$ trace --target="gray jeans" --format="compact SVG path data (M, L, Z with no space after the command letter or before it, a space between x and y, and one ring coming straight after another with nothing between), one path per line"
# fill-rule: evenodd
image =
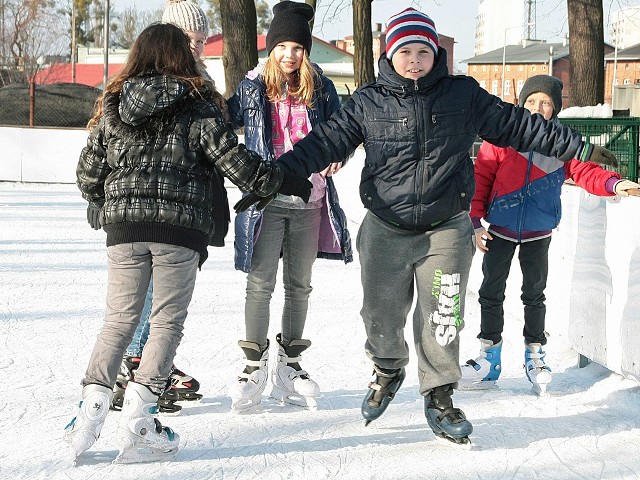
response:
M464 325L465 296L471 263L475 247L473 228L467 212L457 215L436 229L424 233L401 230L367 212L356 239L360 257L363 292L363 306L361 312L367 334L366 353L373 362L382 368L395 369L408 365L409 351L403 334L407 316L412 306L415 291L418 297L413 317L414 340L418 361L420 392L424 396L434 387L457 382L461 376L459 361L459 333Z
M268 206L263 215L260 233L254 247L251 272L247 276L245 312L246 340L260 345L261 349L266 349L270 315L270 302L276 283L279 259L282 251L285 299L282 317L282 340L286 345L291 339L301 339L306 321L309 296L312 290L311 283L312 267L317 255L319 230L321 221L321 209L291 209Z
M164 391L170 373L176 350L182 337L183 326L194 288L199 259L199 254L191 249L162 243L133 242L108 247L108 280L106 310L103 327L98 335L82 384L100 384L110 388L114 385L124 352L131 340L139 322L151 276L153 270L153 303L151 312L149 336L143 351L140 365L136 373L136 382L147 386L156 393Z

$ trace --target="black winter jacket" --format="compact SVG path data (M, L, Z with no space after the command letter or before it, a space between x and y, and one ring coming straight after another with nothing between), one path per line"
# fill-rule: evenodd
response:
M532 150L567 161L574 157L582 145L580 133L545 120L539 115L530 115L527 110L504 102L484 90L470 76L448 76L445 50L440 48L437 60L430 73L416 81L402 77L396 73L384 54L379 61L379 75L377 81L359 88L348 102L326 122L317 126L289 152L282 155L278 161L284 171L301 176L307 176L346 156L363 142L366 155L360 186L360 197L365 207L382 219L403 229L419 231L429 230L462 211L468 211L475 191L473 165L468 153L477 135L499 146L510 146L519 151Z
M263 197L276 192L282 181L282 172L237 142L237 135L225 124L217 107L189 89L185 83L174 78L158 75L147 75L129 79L120 93L105 96L102 117L90 133L86 147L82 150L77 168L77 184L85 199L101 208L100 222L107 234L107 246L132 242L158 242L187 247L199 252L203 263L207 255L207 244L214 233L214 205L222 205L226 199L221 174L245 191L254 191Z

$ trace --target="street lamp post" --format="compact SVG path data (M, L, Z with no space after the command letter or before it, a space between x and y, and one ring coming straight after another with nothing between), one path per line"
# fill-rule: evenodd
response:
M506 57L506 44L507 40L506 37L508 31L517 28L521 28L525 26L530 26L535 25L535 22L529 22L527 23L518 25L504 28L504 32L503 45L502 69L501 84L502 84L501 89L501 93L500 97L502 98L504 94L505 75Z
M103 42L104 50L104 54L103 85L103 90L106 89L107 80L108 76L108 68L109 62L108 58L109 42L109 16L110 2L109 0L105 0L104 25L104 38Z

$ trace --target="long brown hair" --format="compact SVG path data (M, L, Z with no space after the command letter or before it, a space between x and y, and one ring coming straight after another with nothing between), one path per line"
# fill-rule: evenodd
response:
M183 30L174 25L166 23L155 23L144 29L137 38L131 48L124 66L121 71L108 81L103 93L96 103L95 114L88 124L89 128L93 127L103 115L103 104L105 95L121 92L123 84L130 78L145 74L154 73L173 77L183 81L190 85L192 90L198 92L206 84L200 73L190 45L190 40Z
M290 75L288 75L283 72L275 59L274 49L268 57L263 69L262 76L267 88L267 98L272 103L283 97L287 94L299 98L309 108L313 108L313 95L318 74L310 61L306 49L304 53L300 68L295 72Z

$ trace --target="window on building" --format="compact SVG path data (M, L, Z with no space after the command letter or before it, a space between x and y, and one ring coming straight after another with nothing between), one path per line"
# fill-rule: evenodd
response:
M494 72L497 72L498 70L498 66L494 66Z
M519 71L522 71L520 72L524 71L524 65L520 65L519 67Z
M486 90L486 80L481 80L479 84L480 84L480 87Z
M492 83L491 89L491 93L494 95L497 95L498 93L498 80L493 80Z
M534 64L531 68L531 71L536 71L536 67Z
M506 65L506 70L509 71L510 71L511 68L510 65Z
M477 71L477 66L473 66L473 67L472 71L475 72Z
M509 80L505 80L504 82L503 89L503 98L508 96L511 95L510 90L510 86L511 82Z
M618 85L619 83L619 82L618 78L615 78L614 81L614 85Z
M548 66L544 65L542 67L542 71L546 71L547 67Z
M519 96L521 91L522 91L523 86L524 82L522 79L520 79L517 81L516 94L518 96Z
M482 72L486 72L486 67L484 64L482 67Z
M629 85L631 84L630 79L626 78L625 77L623 84L625 85Z

